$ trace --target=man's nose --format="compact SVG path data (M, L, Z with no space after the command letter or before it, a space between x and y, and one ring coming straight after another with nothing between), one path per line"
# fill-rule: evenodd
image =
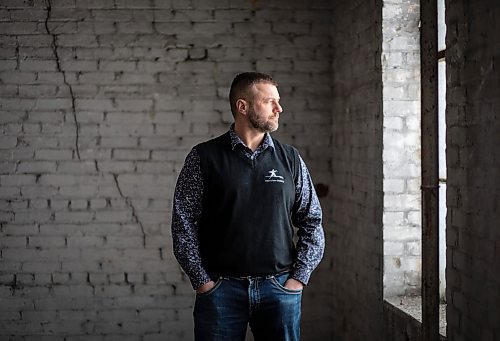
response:
M276 103L275 107L276 111L280 113L284 111L283 110L282 106L278 103Z

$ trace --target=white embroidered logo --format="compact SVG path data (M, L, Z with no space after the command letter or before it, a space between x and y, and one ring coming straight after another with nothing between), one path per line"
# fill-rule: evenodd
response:
M280 183L284 183L284 177L276 174L278 171L274 169L271 170L267 172L271 175L266 175L265 178L265 182L272 182L276 183L276 182Z

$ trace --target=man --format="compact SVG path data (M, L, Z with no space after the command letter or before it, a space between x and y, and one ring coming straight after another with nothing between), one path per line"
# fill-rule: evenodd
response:
M248 323L257 341L299 340L302 289L323 256L324 235L321 223L322 213L308 170L296 149L272 138L269 133L277 130L282 109L276 82L266 74L250 72L237 75L232 83L229 97L234 123L227 133L194 147L188 155L177 182L174 197L172 224L174 254L196 290L196 300L194 310L195 340L244 340ZM296 245L293 239L294 227L298 228Z

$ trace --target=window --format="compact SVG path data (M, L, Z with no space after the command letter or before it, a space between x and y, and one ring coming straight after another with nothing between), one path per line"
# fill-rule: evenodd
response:
M422 228L421 165L421 113L420 34L419 26L420 18L420 0L411 0L403 3L384 1L382 17L383 42L382 53L384 132L383 136L384 208L384 299L418 320L422 321L421 285L422 281ZM446 145L445 141L446 129L445 121L446 93L445 36L446 32L445 17L445 0L437 0L439 61L435 60L438 72L438 108L439 198L439 286L441 302L440 311L440 333L445 335L445 296L446 286L445 277L446 255L445 229L446 215Z
M445 113L446 109L446 69L445 52L446 48L445 41L446 32L445 15L445 0L438 0L438 78L438 130L439 174L439 249L439 266L440 288L440 297L443 304L446 299L445 291L446 291L445 271L446 263L446 207L446 129Z

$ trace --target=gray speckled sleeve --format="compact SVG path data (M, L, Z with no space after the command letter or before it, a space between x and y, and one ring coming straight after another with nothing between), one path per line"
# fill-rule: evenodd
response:
M292 212L293 223L298 229L297 253L292 274L293 278L300 281L304 284L308 283L312 271L317 267L323 256L325 244L325 239L322 224L322 210L309 173L304 161L300 157L300 175L296 185L296 200L294 212Z
M195 289L211 280L202 264L199 247L198 230L202 212L202 206L203 184L200 166L200 159L196 149L193 148L186 158L185 163L179 175L176 186L173 201L172 226L171 224L174 254L182 268L188 276L194 289Z

